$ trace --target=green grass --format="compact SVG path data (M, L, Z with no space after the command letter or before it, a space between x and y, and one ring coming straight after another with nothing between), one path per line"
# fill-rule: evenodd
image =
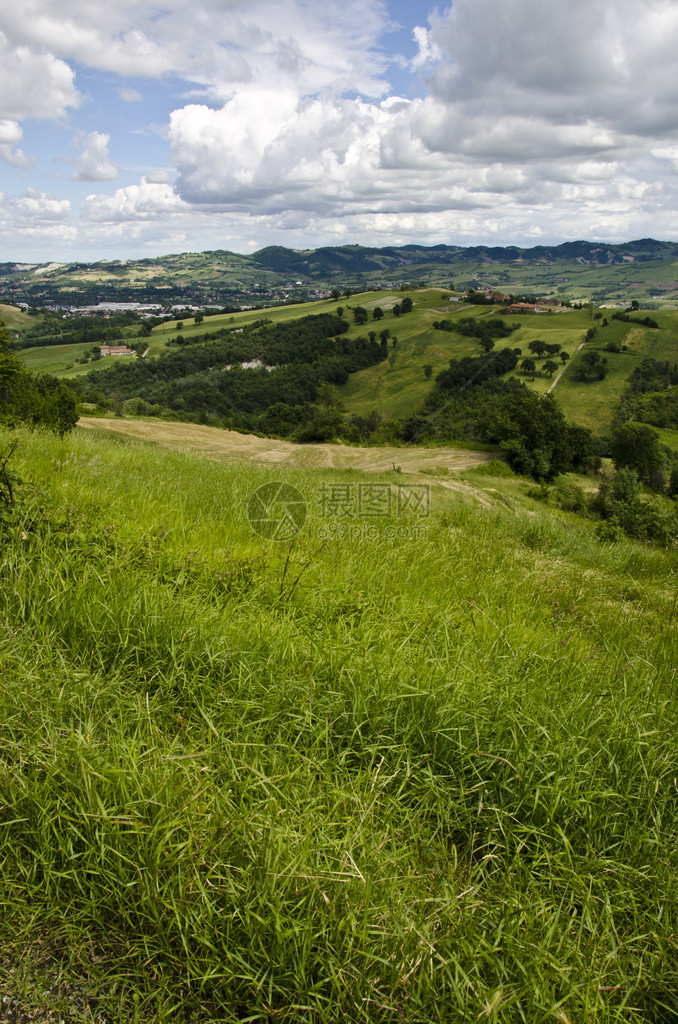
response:
M43 317L30 316L22 311L19 307L11 305L0 303L0 319L10 330L15 331L25 330L35 325L41 321Z
M78 343L74 344L56 345L23 349L19 353L27 368L36 373L47 373L57 376L72 376L78 373L85 373L99 364L91 363L78 365L76 361L92 348L91 343Z
M660 325L660 330L612 321L606 328L602 328L594 340L588 343L582 351L568 363L566 370L553 392L559 404L568 418L575 422L592 429L595 433L604 434L611 429L615 415L631 374L644 358L674 361L678 360L678 318L675 313L661 311L653 314ZM596 349L608 362L608 373L604 380L580 382L573 379L578 360L586 349ZM617 353L606 351L605 347L610 341L627 346L628 350Z
M460 494L434 478L430 516L350 521L323 511L323 486L408 483L405 473L314 472L227 465L78 431L64 441L24 434L16 468L26 482L18 518L5 529L0 587L0 893L4 939L0 994L26 1018L125 1021L408 1021L669 1021L678 1013L676 787L678 636L675 629L677 554L631 543L599 544L590 522L550 510L529 499L529 485L497 468L465 473L479 492ZM294 484L308 499L308 521L292 546L258 539L245 515L254 488L273 479Z

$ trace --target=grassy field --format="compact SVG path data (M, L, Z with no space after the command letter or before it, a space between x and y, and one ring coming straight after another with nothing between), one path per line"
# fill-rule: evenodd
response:
M675 362L678 358L678 317L673 313L659 312L653 315L660 325L660 330L616 322L601 330L595 340L587 344L584 348L597 350L608 362L608 375L601 381L577 382L574 378L577 360L569 364L554 393L563 411L572 421L591 428L596 433L603 434L610 430L615 414L634 368L639 365L644 357ZM615 341L619 346L626 345L628 350L617 353L605 351L609 341Z
M56 345L23 349L19 354L28 368L34 373L47 373L57 376L67 377L86 372L97 367L97 363L78 365L76 361L92 348L91 343L81 343L77 344Z
M0 303L0 320L12 331L21 331L33 326L40 321L41 317L30 316L22 311L19 307Z
M23 483L15 516L5 513L0 594L0 898L0 996L6 1020L134 1022L441 1022L661 1022L678 1015L677 701L676 552L596 540L594 523L554 511L529 496L533 486L495 464L429 473L430 505L401 505L399 487L420 480L404 473L219 461L80 428L64 441L26 433L13 463ZM257 536L247 518L256 488L276 481L298 489L307 514L299 534L283 543ZM391 513L371 517L360 505L361 485L392 496ZM270 515L282 524L286 504L277 503Z

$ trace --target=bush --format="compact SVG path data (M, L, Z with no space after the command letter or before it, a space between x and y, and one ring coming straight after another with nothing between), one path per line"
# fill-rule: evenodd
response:
M623 538L624 532L616 518L601 521L596 527L596 536L602 542L615 543Z
M471 472L481 475L509 478L515 478L516 475L510 466L506 463L497 459L494 459L486 463L473 468Z

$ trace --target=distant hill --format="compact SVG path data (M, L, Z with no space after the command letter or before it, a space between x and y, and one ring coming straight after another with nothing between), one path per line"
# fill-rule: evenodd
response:
M539 296L555 295L572 300L614 304L637 298L646 309L651 302L673 309L678 301L678 243L642 239L620 244L591 243L585 240L532 248L454 245L383 247L349 245L297 250L272 245L246 256L224 250L170 255L153 259L87 263L0 264L0 302L24 302L36 307L51 305L92 305L109 301L155 303L167 309L174 305L225 306L254 306L289 301L308 301L323 296L330 288L352 289L394 287L423 280L432 285L455 283L458 288L485 287Z

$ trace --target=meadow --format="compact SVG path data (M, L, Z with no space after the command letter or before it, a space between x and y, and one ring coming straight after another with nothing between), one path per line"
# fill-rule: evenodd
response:
M6 1020L134 1022L466 1022L669 1022L678 1016L677 670L678 554L626 540L602 544L592 522L547 507L501 463L416 473L227 462L80 428L64 440L23 432L11 465L21 479L15 511L3 510L0 603L0 901L0 996ZM247 517L255 489L273 481L296 487L307 505L302 530L284 542L256 535ZM392 497L390 514L364 515L360 487ZM429 483L430 505L400 504L403 485Z

